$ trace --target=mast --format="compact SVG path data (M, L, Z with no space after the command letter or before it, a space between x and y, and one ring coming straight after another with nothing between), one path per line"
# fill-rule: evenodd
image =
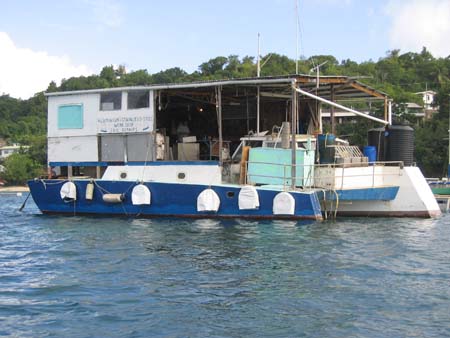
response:
M298 0L295 0L295 11L296 19L295 17L296 23L296 73L297 75L299 71L298 67L299 51L299 28L298 9Z
M259 134L260 130L260 87L261 86L257 85L257 130L257 134ZM258 31L258 42L257 61L257 76L259 79L260 75L261 66L260 61L260 34Z
M260 34L258 31L257 38L258 36L257 40L258 44L256 45L258 46L257 49L257 77L260 77L260 67L261 69L260 62Z

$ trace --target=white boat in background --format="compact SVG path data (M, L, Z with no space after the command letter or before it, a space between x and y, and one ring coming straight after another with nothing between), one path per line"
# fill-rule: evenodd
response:
M386 125L390 124L390 100L386 95L351 78L340 76L313 77L305 75L241 79L48 93L48 150L49 178L29 180L29 187L34 200L43 213L82 214L152 217L226 217L321 220L324 215L433 217L439 215L439 208L419 169L405 164L401 159L378 162L370 161L358 148L333 137L333 142L327 142L328 135L322 136L322 105L331 106L331 117L334 122L333 109L339 109ZM351 99L385 105L384 120L346 107L342 103Z

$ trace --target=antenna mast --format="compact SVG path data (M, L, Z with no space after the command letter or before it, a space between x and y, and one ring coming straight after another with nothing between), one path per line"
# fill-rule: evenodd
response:
M298 74L298 68L299 50L299 28L298 9L298 0L295 0L295 13L296 19L295 17L296 23L296 74Z
M258 84L257 89L257 134L259 134L260 130L260 87ZM260 63L260 34L258 31L258 42L257 61L257 76L259 79L260 75L261 66Z
M260 72L261 68L260 61L260 34L258 31L258 40L257 38L258 42L257 59L257 77L260 77Z
M320 81L320 68L328 62L328 60L327 60L322 63L310 69L310 72L316 71L316 89L320 88L319 87Z

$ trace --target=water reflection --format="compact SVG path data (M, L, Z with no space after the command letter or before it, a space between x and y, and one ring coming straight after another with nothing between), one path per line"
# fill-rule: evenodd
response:
M221 220L217 219L209 218L204 218L202 219L196 219L193 223L195 227L201 230L216 230L222 228L224 225Z
M232 220L148 219L36 216L31 212L17 213L17 196L2 197L0 208L4 221L0 227L0 315L2 319L0 336L128 336L137 337L160 336L199 336L203 337L230 336L260 337L329 336L365 336L392 337L417 335L424 336L444 336L450 334L449 314L450 290L448 283L450 276L450 218L447 214L437 220L397 219L342 219L337 221L315 222Z

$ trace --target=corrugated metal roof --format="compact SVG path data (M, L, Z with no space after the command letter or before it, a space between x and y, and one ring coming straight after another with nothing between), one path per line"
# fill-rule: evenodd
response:
M179 90L188 89L197 89L220 86L224 87L231 86L249 86L274 87L286 85L286 89L289 88L289 84L295 82L304 90L310 89L312 92L317 90L317 94L321 96L330 96L333 85L336 99L342 99L351 97L356 98L373 98L383 99L388 97L386 94L358 81L354 78L343 76L319 76L319 82L320 86L316 90L317 82L317 77L303 74L294 74L282 76L273 76L216 80L210 80L182 83L155 84L143 86L135 86L121 87L105 88L71 91L45 93L47 97L83 94L90 94L106 92L121 91L156 90L168 90L175 89Z

